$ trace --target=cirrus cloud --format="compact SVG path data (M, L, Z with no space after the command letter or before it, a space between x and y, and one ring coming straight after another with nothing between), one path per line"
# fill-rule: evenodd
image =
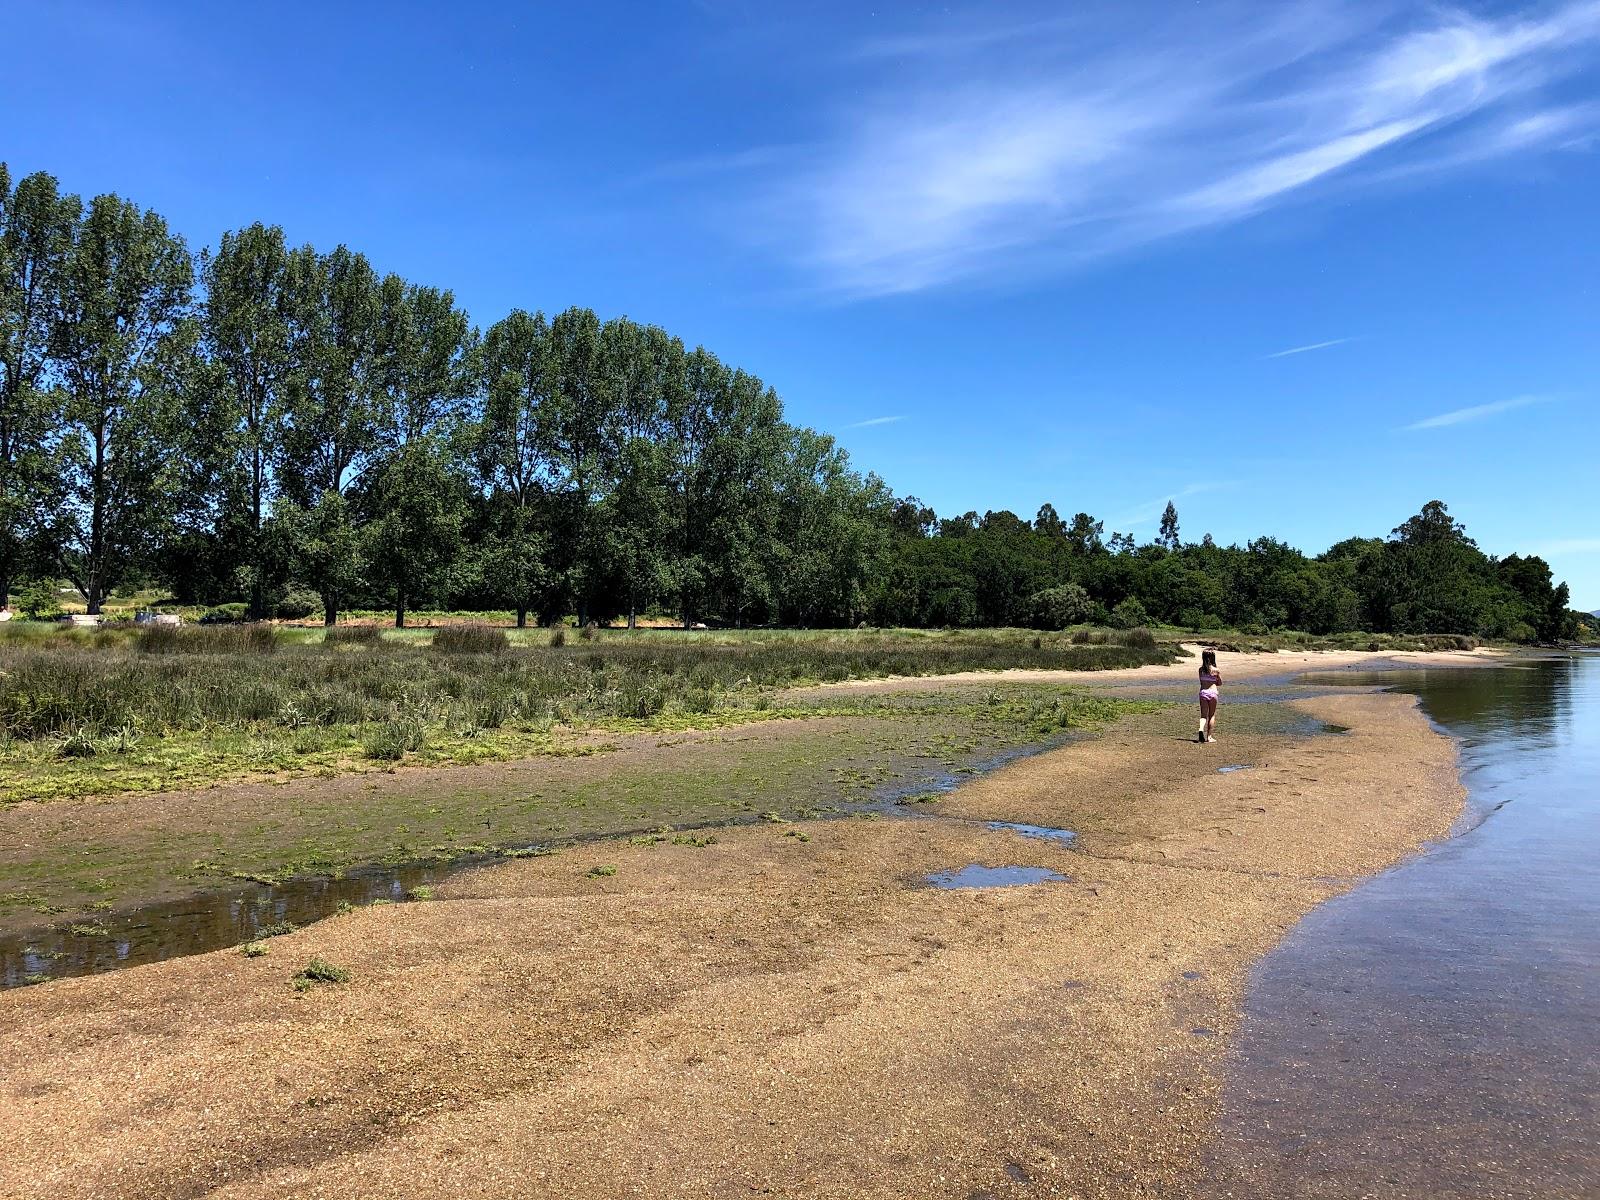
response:
M1594 107L1555 93L1587 62L1600 33L1600 0L1574 0L1530 15L1487 18L1456 10L1335 6L1327 3L1209 9L1195 17L1175 17L1167 7L1111 27L1076 18L998 25L980 20L885 35L847 58L861 85L824 135L755 180L749 221L818 290L850 298L912 292L960 281L992 281L1063 268L1097 255L1244 218L1319 186L1379 181L1513 153L1580 145L1596 123Z

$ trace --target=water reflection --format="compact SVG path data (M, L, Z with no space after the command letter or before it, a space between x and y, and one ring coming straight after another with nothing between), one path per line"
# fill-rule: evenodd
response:
M1222 1136L1207 1193L1214 1196L1553 1197L1600 1196L1600 819L1595 783L1600 777L1600 658L1579 656L1507 668L1342 674L1337 681L1414 692L1432 719L1460 739L1463 774L1477 821L1468 831L1313 913L1256 970L1226 1096Z
M1064 881L1066 876L1044 868L1020 866L989 866L973 863L959 869L937 872L925 877L929 883L940 890L958 890L1024 886L1050 881Z
M79 919L75 928L51 928L0 937L0 989L49 978L92 974L236 945L260 936L263 930L284 923L305 925L338 911L340 906L402 900L419 887L432 884L469 863L457 860L364 868L338 878L310 877L290 879L274 887L256 885L147 906L127 914Z

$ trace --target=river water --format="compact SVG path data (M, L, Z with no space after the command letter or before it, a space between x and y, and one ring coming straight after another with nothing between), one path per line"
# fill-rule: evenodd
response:
M1502 668L1346 674L1337 683L1383 686L1416 694L1429 717L1458 741L1469 806L1452 838L1311 913L1255 970L1225 1090L1222 1129L1203 1194L1213 1197L1415 1197L1532 1198L1600 1197L1600 656L1573 656Z

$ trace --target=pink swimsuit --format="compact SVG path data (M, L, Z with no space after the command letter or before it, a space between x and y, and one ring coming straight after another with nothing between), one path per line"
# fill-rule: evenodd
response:
M1217 700L1219 696L1218 685L1220 681L1220 675L1206 672L1202 670L1199 675L1199 679L1202 686L1198 696L1202 699Z

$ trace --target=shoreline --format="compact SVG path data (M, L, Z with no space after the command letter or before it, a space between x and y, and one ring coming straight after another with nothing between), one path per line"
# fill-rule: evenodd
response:
M1208 747L1171 737L1171 713L1126 718L1097 738L1022 760L962 786L916 819L738 826L710 847L603 845L471 871L439 887L440 901L357 911L276 940L259 960L226 951L0 994L0 1023L14 1049L0 1191L19 1196L385 1194L455 1195L469 1182L483 1195L710 1196L765 1186L792 1196L1173 1195L1192 1177L1215 1115L1222 1063L1251 965L1310 909L1447 832L1463 801L1453 741L1431 727L1409 696L1362 693L1293 701L1294 708L1351 732L1311 738L1241 730ZM1032 887L966 892L928 889L921 877L971 862L1046 867L1069 878ZM294 995L287 980L313 954L352 969L353 981ZM1072 849L985 827L993 819L1071 828L1079 835ZM1271 676L1300 655L1278 655L1251 675ZM1482 654L1418 655L1455 664Z

